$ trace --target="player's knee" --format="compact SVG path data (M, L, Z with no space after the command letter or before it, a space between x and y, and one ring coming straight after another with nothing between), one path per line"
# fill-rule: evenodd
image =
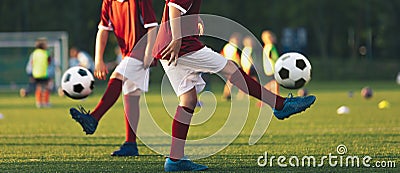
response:
M118 79L122 81L124 80L124 76L117 72L113 72L110 77L110 79Z
M193 109L195 108L198 100L197 99L197 94L195 89L193 89L188 92L184 94L179 97L180 99L180 106L183 106L188 108Z
M194 109L197 103L197 97L191 97L193 98L188 98L184 100L181 100L181 101L180 105L183 106L193 109Z

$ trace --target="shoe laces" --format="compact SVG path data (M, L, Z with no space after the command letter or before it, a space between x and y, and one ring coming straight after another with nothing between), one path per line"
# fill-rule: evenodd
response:
M287 99L284 101L287 103L291 103L291 102L295 103L296 107L303 107L308 105L309 103L307 97L308 96L302 97L294 97L292 93L289 93Z
M287 102L291 102L294 98L292 93L289 93L287 97L287 101L286 99Z
M89 115L90 114L90 110L88 111L86 111L84 107L81 105L79 105L77 106L80 112L84 114Z

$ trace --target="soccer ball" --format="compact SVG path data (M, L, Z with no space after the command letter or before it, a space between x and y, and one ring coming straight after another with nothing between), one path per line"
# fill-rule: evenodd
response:
M83 67L75 66L77 67L72 67L70 68L63 74L62 79L61 87L65 95L73 99L81 99L85 98L91 94L94 87L94 78L90 71L87 69Z
M373 96L373 92L371 88L369 87L366 87L362 88L361 92L361 96L365 98L366 99L368 99L372 97Z
M289 89L298 89L304 86L310 81L311 77L311 65L307 58L301 54L299 53L292 52L290 53L286 53L281 56L280 57L277 61L275 65L275 72L274 76L277 82L283 87Z

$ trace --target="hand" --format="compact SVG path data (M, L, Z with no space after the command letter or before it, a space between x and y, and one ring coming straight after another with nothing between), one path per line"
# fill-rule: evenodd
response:
M95 69L94 73L95 77L101 80L106 80L108 72L108 69L104 62L105 61L101 61L97 62L96 60L95 65Z
M175 67L177 65L177 61L179 56L179 52L181 47L182 41L181 39L179 39L171 41L169 45L165 48L161 54L162 58L162 59L166 59L169 55L170 57L170 58L168 62L168 66L169 64L170 66L173 61Z

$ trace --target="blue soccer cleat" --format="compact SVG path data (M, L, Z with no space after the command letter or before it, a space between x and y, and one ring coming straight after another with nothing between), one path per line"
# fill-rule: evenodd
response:
M191 161L184 157L180 160L175 162L173 161L169 158L167 158L165 162L164 167L165 172L185 171L200 171L208 169L208 167L204 165L198 164L195 163Z
M125 142L120 148L120 149L115 151L110 155L113 156L138 156L139 154L137 146L137 143L135 142Z
M89 134L93 134L96 130L98 123L98 122L94 117L90 115L90 112L88 112L81 106L78 107L79 110L78 110L74 108L70 108L70 113L73 119L76 121L80 124L87 135Z
M288 97L286 98L284 102L283 108L284 109L280 110L273 109L274 114L278 119L282 120L289 117L294 114L299 113L307 109L308 108L315 102L316 98L315 96L294 97L292 97L294 96L290 93Z

